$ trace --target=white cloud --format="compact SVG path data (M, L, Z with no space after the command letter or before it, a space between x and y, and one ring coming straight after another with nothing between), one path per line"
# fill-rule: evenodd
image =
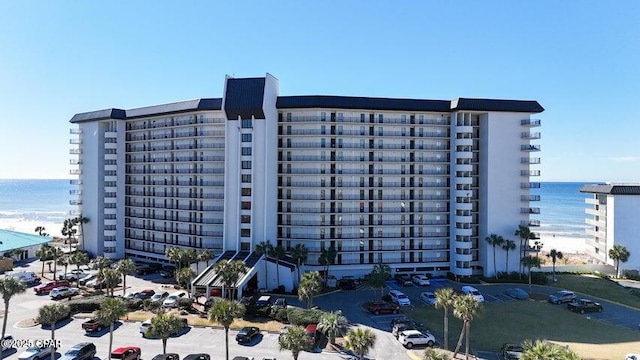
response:
M619 157L611 157L610 159L618 163L624 163L635 162L640 161L640 157L638 156L621 156Z

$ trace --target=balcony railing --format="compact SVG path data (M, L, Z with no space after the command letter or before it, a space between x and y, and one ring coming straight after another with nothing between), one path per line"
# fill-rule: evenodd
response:
M539 158L533 157L522 157L521 159L521 163L524 164L539 164L541 163L541 159Z
M541 150L541 146L540 145L536 145L531 144L527 145L521 145L521 151L539 151Z
M532 126L530 127L540 126L541 124L541 120L537 119L525 119L521 120L521 125L526 126Z
M528 132L522 132L521 134L521 138L526 139L540 139L541 137L541 133L539 132L532 132L534 133Z
M521 201L525 202L534 201L540 201L540 195L522 195L521 197Z
M521 213L526 214L540 214L540 208L530 207L532 208L521 208Z

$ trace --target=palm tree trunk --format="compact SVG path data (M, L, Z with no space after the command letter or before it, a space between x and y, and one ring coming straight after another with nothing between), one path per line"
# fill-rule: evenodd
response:
M301 262L302 261L298 260L298 266L297 270L298 276L298 285L299 287L300 279L301 279L300 272Z
M228 337L229 327L227 326L225 326L225 340L226 356L226 360L229 360L229 344Z
M555 270L555 266L556 262L554 257L554 260L552 264L553 266L552 265L553 276L553 280L555 283L556 279Z
M108 359L110 360L111 358L111 354L113 342L113 336L114 326L114 322L111 322L110 327L110 335L109 342L108 355Z
M52 344L55 344L55 322L50 325L51 327L51 332ZM51 356L51 360L55 360L55 350L52 349Z
M529 294L531 294L531 268L529 268L528 271L528 275L529 285L528 283L529 289Z
M83 222L81 219L80 224L81 238L81 245L80 249L83 250L84 250L84 235L83 226Z
M445 350L449 350L448 341L449 341L448 330L448 311L445 307L444 324L444 348Z
M5 301L5 306L3 319L2 336L0 339L4 339L6 331L6 327L9 313L8 312L9 305L9 301Z
M466 326L465 333L465 360L468 360L469 358L469 345L470 341L469 337L470 327L470 321L468 321Z
M163 356L166 355L166 351L167 339L165 338L162 339L163 347Z
M508 271L508 267L509 261L508 263L509 256L509 252L507 249L506 254L506 270L507 274L509 273Z
M123 274L123 296L125 295L126 291L126 274Z
M281 286L280 285L279 267L279 260L280 259L276 258L276 267L277 283L277 287Z
M463 322L463 326L454 352L453 358L456 358L459 351L462 345L462 341L464 336L466 326L466 322Z
M45 263L47 261L41 260L42 264L41 277L44 277L44 273Z
M497 246L493 245L493 259L494 271L494 275L497 280L498 276L498 273L496 267L497 269L496 262L496 247Z

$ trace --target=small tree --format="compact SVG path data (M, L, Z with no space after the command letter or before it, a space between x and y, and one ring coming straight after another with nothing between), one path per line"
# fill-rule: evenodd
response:
M50 258L51 254L50 249L51 251L51 247L47 244L44 244L40 246L40 248L36 251L35 255L40 259L42 266L41 273L41 277L44 277L44 272L45 262Z
M281 286L279 272L280 274L279 267L279 261L285 257L286 255L286 251L282 245L278 245L276 246L271 248L270 251L270 256L275 259L276 263L277 286Z
M214 303L209 312L209 320L217 323L223 326L225 331L226 360L229 360L229 346L228 335L230 326L236 318L241 318L245 312L244 306L238 302L224 299Z
M122 276L123 284L123 297L126 293L126 281L127 275L131 274L135 271L136 267L134 262L130 259L120 259L116 264L116 272L117 272Z
M114 269L107 267L108 268L103 268L98 271L97 276L97 280L102 282L103 287L107 288L107 294L114 295L114 289L120 281L121 278L119 273Z
M541 263L540 258L536 256L536 257L529 255L521 259L521 264L525 267L527 268L528 276L529 294L531 294L531 286L532 278L531 269L535 267L540 268Z
M293 260L297 263L297 271L298 283L300 283L301 279L300 269L303 263L307 260L308 256L308 250L304 244L296 244L290 251L291 256Z
M422 356L421 360L449 360L449 356L446 354L438 351L432 348L426 348Z
M630 256L630 252L628 251L626 247L618 244L615 244L609 251L608 255L615 263L615 268L616 276L619 277L621 276L620 271L620 263L627 262Z
M110 360L113 342L113 337L114 325L117 320L123 316L127 314L127 306L121 299L117 298L112 298L108 297L103 300L100 309L96 312L96 317L99 322L104 325L109 325L109 343L108 354Z
M269 240L265 241L263 241L257 244L255 248L255 251L258 256L264 255L265 257L265 283L264 288L268 288L268 262L267 258L271 252L272 247L273 247Z
M379 264L374 265L373 270L368 275L365 280L367 285L374 290L374 297L376 297L376 290L380 289L381 293L382 293L386 287L386 280L390 278L391 274L391 269L389 265L381 263L377 263Z
M453 308L454 303L456 296L457 296L452 288L442 288L435 291L436 302L435 305L438 308L444 308L444 347L447 351L449 349L448 344L449 339L448 328L448 317L449 309Z
M347 319L343 316L341 311L339 310L334 312L324 313L320 319L320 322L318 323L317 330L324 334L329 340L331 344L335 344L335 338L342 334L342 329L348 324Z
M471 295L465 295L461 296L457 296L454 300L453 309L454 307L454 316L455 316L463 321L463 325L459 339L454 352L453 358L456 358L462 343L463 337L466 339L465 344L465 359L468 360L469 356L470 332L471 323L476 315L482 310L482 304Z
M175 274L176 280L176 281L187 290L190 295L190 284L195 275L195 272L188 267L177 269Z
M184 323L181 318L173 314L161 312L163 313L158 314L151 319L151 324L144 336L153 337L157 337L162 340L163 348L163 355L166 355L166 349L167 341L170 336L179 332L183 329Z
M293 359L297 360L300 352L304 350L307 344L306 334L305 329L300 326L294 326L289 328L288 328L286 332L281 335L278 340L279 348L280 351L287 350L291 351Z
M504 244L505 240L503 237L496 234L492 234L484 239L492 246L493 250L493 267L494 273L496 280L498 277L498 273L496 263L496 247L501 246Z
M376 338L375 334L371 330L367 328L361 328L360 327L353 329L349 330L346 336L345 347L353 351L361 360L367 352L374 346Z
M327 286L327 282L329 277L329 266L335 264L335 259L337 255L337 250L332 246L327 249L321 249L321 253L319 257L319 262L324 268L325 282L325 286Z
M307 307L308 309L312 307L313 299L314 295L320 292L322 288L322 280L319 273L316 271L308 272L302 275L302 279L298 291L298 296L301 301L307 300Z
M520 259L524 258L527 255L529 247L529 240L536 240L536 235L532 232L528 226L524 225L519 225L518 229L517 229L514 234L520 238ZM522 272L522 262L521 264L521 274Z
M549 254L546 256L552 259L552 263L553 279L554 282L557 281L556 276L556 264L557 260L562 259L564 257L562 252L555 249L551 249Z
M13 277L6 277L1 279L0 280L0 295L2 296L4 304L4 311L2 331L2 336L0 339L4 339L6 332L6 327L9 314L9 304L12 297L18 294L26 292L26 287L17 279Z
M547 360L551 359L560 360L580 360L581 358L576 353L569 349L559 345L542 340L530 341L532 340L525 340L522 345L524 351L521 358L523 360Z
M212 256L211 250L207 249L203 249L197 252L196 270L196 274L199 274L199 263L201 262L205 262L205 263L208 268L209 264L209 260L211 260Z
M52 343L55 344L55 330L57 322L63 319L68 317L70 313L70 309L67 305L60 303L53 303L53 304L42 306L44 307L39 308L37 320L40 324L45 324L50 326ZM55 351L51 351L51 360L55 360Z
M52 246L49 254L51 257L53 261L53 277L54 281L56 279L57 269L58 259L65 255L64 251L63 251L59 248L55 246Z
M221 278L224 285L223 290L223 297L227 297L226 292L228 289L228 296L230 300L233 294L232 290L235 286L236 283L248 270L244 262L240 260L236 260L234 261L221 261L217 262L214 266L214 270Z
M505 272L509 274L509 267L508 269L509 259L509 252L515 250L516 248L516 244L513 240L509 240L507 239L501 247L505 251L506 255L506 261Z
M83 225L88 223L90 221L89 218L88 218L81 215L74 219L75 223L80 225L81 244L80 249L84 250L84 242L85 238L84 227Z
M100 270L104 268L106 268L110 266L112 262L111 260L102 256L99 256L95 258L89 263L91 264L91 268L95 270Z

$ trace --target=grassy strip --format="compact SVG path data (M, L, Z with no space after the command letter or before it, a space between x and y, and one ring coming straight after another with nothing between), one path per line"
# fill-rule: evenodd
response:
M561 288L612 301L638 309L640 309L640 292L618 285L616 282L595 276L581 275L561 275L557 277L558 281L552 285Z

